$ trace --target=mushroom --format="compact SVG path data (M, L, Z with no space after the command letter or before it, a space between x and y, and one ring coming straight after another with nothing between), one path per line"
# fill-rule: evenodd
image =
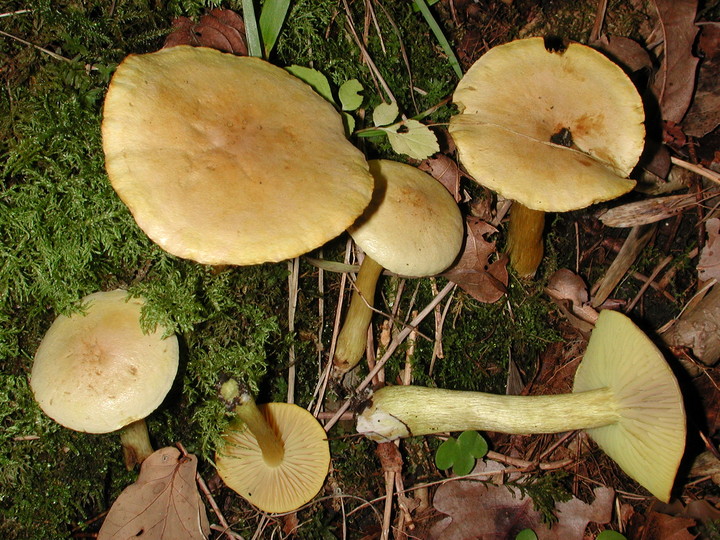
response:
M239 386L233 378L222 384L220 391L222 398L237 416L223 435L225 446L215 454L218 473L226 485L263 511L275 513L292 511L309 502L321 489L329 468L330 456L329 447L325 431L312 414L295 404L273 403L257 406L251 395Z
M144 300L130 297L125 290L118 289L113 291L95 293L83 298L84 312L58 316L43 338L36 352L30 376L30 384L36 400L43 411L56 422L72 430L91 433L106 433L119 430L126 465L131 468L153 453L144 419L159 406L172 386L178 368L179 356L178 340L175 335L165 336L167 329L159 327L147 334L141 329L140 316Z
M364 254L344 324L339 334L334 356L335 376L340 376L356 366L365 351L367 331L371 318L376 285L383 268L403 276L422 277L438 274L451 265L459 253L464 236L464 225L459 209L452 196L443 185L426 173L407 164L386 160L370 160L369 165L375 180L375 189L372 200L362 215L349 229L350 234Z
M450 118L449 130L456 144L460 161L477 182L513 201L506 246L513 266L522 277L534 276L543 254L542 236L545 212L562 212L584 208L595 203L612 199L630 191L636 184L628 176L638 161L644 146L644 113L641 99L633 84L622 69L598 51L576 42L556 49L541 38L526 38L492 48L468 70L456 88L453 99L461 113Z
M623 314L605 309L600 314L575 378L572 394L529 396L498 395L408 386L385 387L375 392L357 420L357 430L373 440L385 441L403 437L453 431L481 430L520 434L557 432L584 429L624 471L659 499L667 502L684 449L686 424L682 395L675 377L660 352L648 337Z
M371 201L373 180L363 154L346 139L342 119L336 110L309 86L282 69L257 58L237 56L202 47L178 46L147 54L129 56L117 67L104 101L102 132L107 172L114 189L129 208L140 228L154 241L171 254L208 264L249 265L288 259L310 251L345 231Z

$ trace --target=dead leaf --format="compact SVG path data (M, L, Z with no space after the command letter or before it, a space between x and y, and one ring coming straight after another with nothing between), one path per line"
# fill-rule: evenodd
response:
M652 90L660 105L663 120L679 123L687 111L693 95L695 76L698 60L692 53L698 29L695 23L698 0L653 0L659 17L658 32L662 41L661 64L652 85Z
M420 164L418 168L428 173L445 186L454 197L457 203L460 201L460 179L464 176L456 162L443 153L436 156L425 160Z
M542 521L541 516L533 507L532 498L522 498L519 489L501 485L490 485L469 481L451 481L439 487L433 500L435 509L447 516L430 529L430 539L454 540L514 538L517 533L526 528L532 529L540 540L581 540L589 522L603 524L610 521L613 506L614 490L602 487L595 489L595 499L592 504L587 504L576 498L556 506L558 522L550 529ZM480 462L474 472L480 472L486 467L496 470L503 467L493 462Z
M181 45L201 46L213 48L223 51L245 56L248 52L245 40L245 29L243 19L232 10L216 8L202 16L197 23L186 17L179 17L172 22L173 30L166 38L163 48Z
M711 218L706 221L706 227L707 240L700 253L700 257L697 267L699 279L704 282L713 279L720 281L720 241L719 237L720 229L720 218Z
M193 455L182 455L176 447L167 447L156 451L143 462L138 479L135 483L125 488L111 508L98 535L98 540L125 540L138 537L147 540L206 539L210 533L209 522L196 483L197 458Z
M684 131L689 135L700 138L714 130L720 123L720 89L717 83L720 73L720 23L714 22L701 24L698 51L703 55L698 74L697 87L689 110L683 122Z
M639 514L634 515L626 532L626 537L638 540L654 540L658 539L667 540L692 540L696 537L688 531L688 528L696 525L695 520L681 517L675 517L653 511L649 511L644 517Z
M584 334L589 334L592 330L599 314L589 303L589 294L584 280L578 275L568 269L559 269L550 278L545 291L573 326Z
M653 66L651 57L645 48L637 42L627 37L603 35L596 41L589 44L602 51L615 62L622 66L630 74L644 69L651 70Z
M508 281L507 257L503 256L491 263L490 258L496 251L495 243L486 240L485 236L496 233L497 229L486 222L474 217L468 216L466 220L466 235L464 245L458 262L442 274L448 279L457 284L479 302L490 303L497 301L506 293Z

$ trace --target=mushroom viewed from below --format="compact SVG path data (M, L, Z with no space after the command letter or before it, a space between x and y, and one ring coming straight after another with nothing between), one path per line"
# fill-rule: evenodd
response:
M444 186L431 176L413 166L388 160L370 160L369 165L375 180L375 189L372 200L367 208L349 230L350 235L365 254L357 278L345 321L339 334L333 360L336 377L341 376L358 364L365 350L367 331L371 319L376 285L383 268L402 276L425 277L440 273L452 264L460 252L464 236L464 223L459 209L452 196Z
M461 113L451 117L449 130L456 144L460 161L477 182L515 202L511 209L507 245L513 267L523 278L534 275L543 254L542 236L545 212L562 212L584 208L595 203L615 198L631 190L636 182L628 177L640 158L644 145L644 113L642 100L632 82L620 67L596 50L578 43L570 43L566 47L554 48L542 38L526 38L492 48L470 67L456 88L453 99Z
M223 383L220 391L223 401L237 416L223 435L226 444L215 454L218 473L227 486L265 512L279 513L295 510L310 501L321 489L329 469L330 455L326 432L311 413L295 404L283 403L273 403L257 406L249 393L240 387L233 378Z
M169 253L205 264L249 265L288 259L315 249L346 230L366 207L371 198L373 182L364 155L347 140L340 114L309 86L286 71L255 57L241 57L202 47L178 46L147 54L128 56L118 67L110 83L103 109L102 133L107 173L115 190L129 209L142 231Z
M165 329L160 327L149 333L144 332L139 322L143 299L129 297L126 291L118 290L95 293L83 298L84 312L58 316L43 338L36 353L30 376L30 384L36 400L44 412L55 421L72 430L91 433L106 433L119 430L126 464L130 467L141 462L153 452L148 435L145 418L159 406L171 388L178 368L179 358L178 340L175 335L164 337Z
M683 400L677 381L662 354L647 336L622 313L605 310L600 313L582 361L576 372L572 394L533 396L498 395L409 386L387 386L375 392L357 420L357 430L373 440L385 441L403 437L453 431L478 430L520 434L551 433L584 429L623 470L660 500L668 501L685 446L686 422Z

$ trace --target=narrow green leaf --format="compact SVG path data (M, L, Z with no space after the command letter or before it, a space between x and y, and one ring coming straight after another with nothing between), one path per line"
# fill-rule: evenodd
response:
M459 448L456 438L450 437L439 446L435 454L435 463L438 469L445 470L453 466L458 456Z
M364 89L361 83L356 79L351 79L344 82L340 87L338 91L338 97L340 101L342 110L347 111L353 111L357 109L361 106L363 99L361 93Z
M251 56L261 58L263 57L263 50L256 17L254 4L253 0L242 0L243 12L243 17L245 25L245 31L248 48L248 55Z
M331 103L335 104L332 94L328 79L320 72L314 69L302 66L292 65L284 68L289 72L309 85L319 94L324 98Z
M290 0L266 0L263 5L259 21L261 35L264 46L264 50L265 58L269 58L271 52L276 42L286 18L290 3Z
M462 69L456 56L451 46L439 25L432 14L427 4L426 0L414 0L415 4L427 23L441 47L447 56L450 64L458 77L458 78L462 78Z

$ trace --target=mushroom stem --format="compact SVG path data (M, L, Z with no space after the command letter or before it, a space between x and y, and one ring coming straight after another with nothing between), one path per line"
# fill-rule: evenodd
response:
M355 284L355 289L353 293L343 326L339 334L333 359L335 370L335 376L340 376L355 367L362 357L366 347L367 332L372 316L373 311L371 307L373 304L377 282L383 270L382 266L366 254L361 264Z
M140 464L154 452L150 439L145 419L140 419L125 426L119 430L120 437L125 465L128 470L132 470L135 466Z
M250 393L242 389L233 378L222 384L220 391L221 396L227 403L231 402L235 405L233 411L239 420L241 420L254 436L261 451L264 462L270 467L277 467L282 463L284 455L284 443L263 414L259 409Z
M506 250L510 257L511 265L521 277L533 277L543 257L543 232L545 220L545 212L531 209L514 200L510 215Z
M488 431L518 434L541 433L552 433L605 426L616 422L621 418L613 393L608 387L579 393L541 396L515 396L450 390L412 386L387 386L374 393L367 408L358 417L357 430L371 439L383 442L403 437L469 430Z

